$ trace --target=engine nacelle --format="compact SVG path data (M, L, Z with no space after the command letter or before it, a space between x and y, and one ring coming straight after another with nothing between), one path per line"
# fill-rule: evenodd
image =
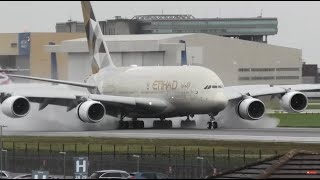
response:
M12 96L4 100L1 106L2 106L2 112L6 115L13 118L17 118L26 116L29 113L30 109L30 103L28 99L22 96Z
M106 112L104 105L97 101L93 101L89 100L90 101L86 101L80 104L77 109L77 114L80 120L87 123L95 123L99 122L103 119Z
M250 120L257 120L261 118L264 114L265 110L265 106L263 102L261 100L254 98L253 98L250 97L245 99L240 102L239 103L236 110L237 114L243 119Z
M296 91L292 91L283 95L280 100L281 107L288 112L301 112L305 110L307 108L308 104L308 100L307 96L300 92Z

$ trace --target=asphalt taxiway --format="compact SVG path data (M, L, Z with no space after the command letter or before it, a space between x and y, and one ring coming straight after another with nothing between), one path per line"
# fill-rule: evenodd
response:
M157 139L186 139L217 140L240 141L255 141L278 142L288 142L311 143L320 143L320 128L269 128L267 129L218 129L214 130L200 129L170 129L162 130L152 129L130 130L116 130L94 131L63 132L33 131L3 131L3 136L43 136L66 137L94 137L117 138L134 138Z

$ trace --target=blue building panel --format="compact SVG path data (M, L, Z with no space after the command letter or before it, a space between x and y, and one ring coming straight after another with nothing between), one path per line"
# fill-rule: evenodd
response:
M19 33L18 36L19 51L19 55L26 55L26 56L30 55L30 43L31 39L30 34L29 32L25 33Z

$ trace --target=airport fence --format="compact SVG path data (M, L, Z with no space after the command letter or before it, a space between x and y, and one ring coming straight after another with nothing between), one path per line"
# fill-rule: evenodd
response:
M13 142L4 142L4 150L2 155L3 163L3 169L12 172L25 173L29 173L33 170L47 170L52 174L63 174L64 170L64 157L66 160L66 175L73 176L74 166L73 157L89 157L89 174L96 170L113 169L124 170L128 172L135 172L139 166L140 171L152 171L161 172L167 174L172 178L181 179L183 178L190 179L198 178L202 176L211 175L216 171L221 172L236 168L258 160L278 154L278 152L273 150L254 150L221 148L209 147L200 147L191 149L183 146L175 147L165 146L121 145L73 144L51 144L29 143L28 144ZM58 153L62 151L66 153L65 157ZM139 165L137 156L135 157L132 155L139 155ZM83 150L85 145L86 151Z

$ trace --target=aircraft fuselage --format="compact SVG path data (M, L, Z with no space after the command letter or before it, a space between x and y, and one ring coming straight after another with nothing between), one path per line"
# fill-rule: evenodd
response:
M129 67L123 67L107 68L101 69L98 73L91 76L88 82L93 81L98 85L99 93L107 95L137 97L149 97L163 99L168 103L168 108L162 112L152 114L138 113L132 113L127 116L134 117L140 118L147 117L165 117L184 116L192 114L205 114L212 113L216 114L225 108L227 104L227 99L223 92L223 84L220 78L212 71L206 68L198 66L156 66L144 67L133 66Z

